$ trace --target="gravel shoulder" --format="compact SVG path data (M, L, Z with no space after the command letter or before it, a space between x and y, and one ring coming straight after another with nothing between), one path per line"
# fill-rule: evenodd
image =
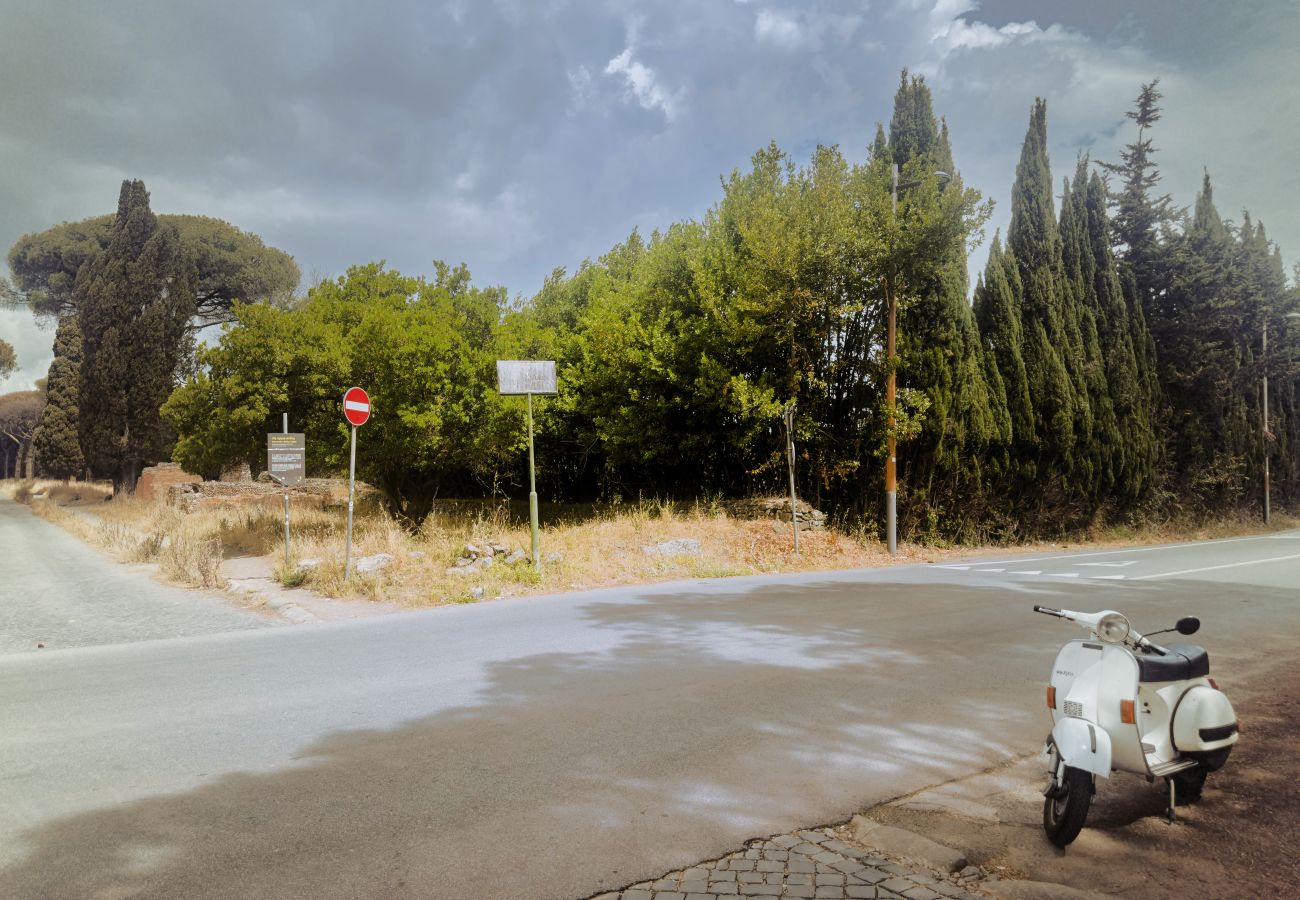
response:
M124 566L114 563L58 527L33 515L27 507L0 497L0 544L5 550L4 574L0 581L0 654L39 652L50 649L123 643L269 627L280 621L252 606L242 606L217 593L166 586L151 579L145 566Z
M988 772L936 787L871 810L871 818L917 832L965 852L970 861L1005 879L1057 883L1113 896L1175 900L1188 897L1249 898L1295 896L1300 884L1300 860L1288 850L1300 843L1300 757L1296 753L1296 722L1300 715L1300 663L1293 660L1262 677L1252 678L1245 689L1226 683L1242 723L1242 736L1227 765L1208 779L1202 801L1179 809L1175 825L1165 823L1164 781L1151 785L1135 776L1120 773L1100 784L1085 829L1073 844L1061 851L1046 842L1041 826L1042 759L1035 755ZM983 885L997 893L995 882Z

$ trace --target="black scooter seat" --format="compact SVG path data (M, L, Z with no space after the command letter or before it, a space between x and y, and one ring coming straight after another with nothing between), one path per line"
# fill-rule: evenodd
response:
M1167 682L1209 676L1209 661L1208 652L1202 647L1194 645L1169 645L1167 656L1159 656L1152 653L1140 653L1135 655L1139 664L1141 682Z

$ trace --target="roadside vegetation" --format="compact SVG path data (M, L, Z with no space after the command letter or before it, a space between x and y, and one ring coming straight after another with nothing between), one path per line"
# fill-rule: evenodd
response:
M186 514L163 503L122 496L112 500L112 484L12 480L0 483L0 494L30 505L35 512L124 563L153 563L164 580L195 587L223 588L222 561L235 557L261 557L272 576L287 588L302 587L331 598L392 602L413 607L475 602L500 597L685 579L883 566L892 562L873 534L833 528L800 531L800 554L794 556L789 522L732 518L717 502L681 504L661 499L630 503L544 506L541 572L525 561L508 564L500 553L491 568L452 573L469 548L493 544L527 553L530 539L526 509L496 502L441 512L436 507L416 531L405 527L380 507L363 508L355 523L353 560L384 553L391 558L379 570L344 579L345 511L341 508L292 508L290 563L284 563L283 518L281 507L207 508ZM1020 545L1017 550L1051 549L1081 545L1108 546L1212 538L1265 530L1256 519L1243 518L1099 529L1053 543ZM1006 553L1007 546L923 545L901 544L898 561L924 562L981 552ZM698 553L665 554L647 551L671 541L698 542ZM1272 520L1273 529L1300 526L1300 520L1280 514Z

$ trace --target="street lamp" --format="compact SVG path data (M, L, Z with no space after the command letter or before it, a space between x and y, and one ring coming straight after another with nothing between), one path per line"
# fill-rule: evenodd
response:
M896 211L899 190L916 186L924 182L917 180L899 183L899 165L895 162L892 166L890 251L891 271L886 280L888 314L887 337L887 374L886 397L888 416L885 482L888 551L892 557L897 553L896 525L896 497L897 491L895 421L896 387L895 363L896 355L896 325L897 305L892 267L892 257L893 233L896 226ZM937 171L932 174L943 184L952 179L948 173Z
M1263 520L1266 525L1270 523L1270 481L1268 443L1271 436L1269 429L1268 396L1268 339L1267 319L1264 320L1262 331L1262 354L1263 358L1261 438L1263 455ZM1300 313L1293 312L1284 314L1283 318L1300 319Z

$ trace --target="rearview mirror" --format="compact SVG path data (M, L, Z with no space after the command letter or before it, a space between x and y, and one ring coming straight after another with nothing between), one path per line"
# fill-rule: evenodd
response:
M1197 632L1200 627L1200 620L1196 617L1190 616L1179 619L1175 627L1177 631L1183 635L1191 635Z

